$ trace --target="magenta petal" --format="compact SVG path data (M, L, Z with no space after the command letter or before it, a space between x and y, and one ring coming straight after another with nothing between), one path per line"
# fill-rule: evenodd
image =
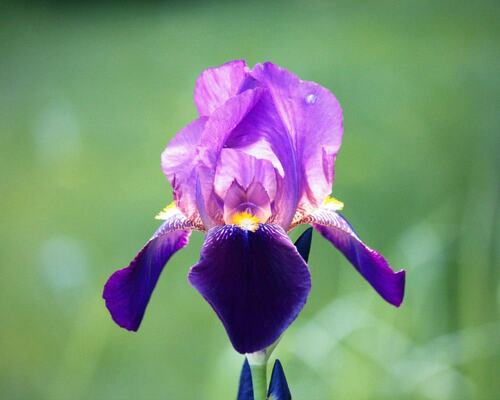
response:
M216 193L223 199L227 191L235 180L243 187L248 188L254 182L259 182L266 191L270 199L274 200L276 189L276 176L277 172L270 161L257 158L237 149L223 148L220 153L214 184Z
M266 160L271 163L277 172L276 177L276 193L273 206L273 222L278 224L287 229L292 220L297 208L301 192L301 167L297 160L295 147L292 139L285 127L276 109L269 91L263 90L258 102L239 124L232 131L225 144L229 148L236 149L257 158Z
M146 308L159 277L165 265L173 254L188 244L190 232L185 230L171 231L173 221L166 221L141 250L126 268L114 272L108 280L104 288L103 295L107 307L114 321L120 326L128 330L137 331L141 323Z
M311 285L310 275L306 264L282 228L276 225L262 224L256 232L247 231L231 225L214 228L209 231L201 252L200 262L190 269L189 281L211 305L221 320L235 349L241 353L249 353L263 349L275 342L296 317L305 304Z
M271 214L270 198L260 182L254 182L246 189L240 185L237 181L233 181L233 183L229 189L224 199L224 220L231 225L233 217L236 213L249 212L259 219L262 222L266 222L269 218Z
M214 112L207 121L200 140L203 146L199 146L196 156L196 161L197 165L195 170L196 176L185 181L186 187L194 188L196 195L196 203L204 224L207 229L222 224L223 206L218 201L214 188L215 176L218 162L221 152L225 146L226 139L230 133L253 108L260 97L261 93L260 89L252 89L231 98Z
M331 193L333 178L334 161L341 144L343 130L342 121L342 112L339 103L333 94L328 90L316 83L302 80L285 69L268 62L256 65L250 74L269 91L278 114L295 147L295 154L297 167L301 175L300 202L303 207L318 206Z
M218 108L211 114L201 138L204 147L217 152L217 156L223 147L229 147L226 142L231 133L254 108L258 103L263 92L259 87L254 89L250 89L229 99L222 106Z
M327 213L323 213L321 221L317 221L324 225L314 224L315 228L339 250L340 250L356 269L380 295L381 297L394 306L399 307L403 300L405 284L405 271L401 270L397 272L393 271L383 256L374 250L365 245L353 230L349 223L339 214L334 212L330 212L327 217Z
M161 163L162 169L173 187L177 206L181 209L188 218L195 219L198 217L198 207L196 193L196 187L193 183L196 179L200 162L200 141L207 119L205 118L199 118L185 127L175 135L161 155Z
M202 117L194 121L176 134L162 154L161 161L163 171L173 186L176 203L188 218L194 220L200 218L207 229L222 223L223 208L217 201L214 190L214 184L215 174L220 154L228 135L240 122L255 105L259 98L261 93L260 89L250 89L241 94L231 98L214 112L209 118Z
M210 68L202 72L196 82L194 94L194 100L200 116L206 116L212 114L214 110L221 106L230 98L237 94L247 75L247 67L245 61L241 60L229 62L218 67Z

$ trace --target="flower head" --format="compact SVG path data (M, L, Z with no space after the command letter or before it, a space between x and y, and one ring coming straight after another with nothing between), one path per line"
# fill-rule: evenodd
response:
M256 352L274 343L296 317L305 304L312 283L307 265L286 233L301 224L310 224L343 253L358 271L386 301L398 307L403 300L405 271L394 272L382 256L364 244L343 216L337 212L344 206L341 202L330 197L334 174L334 163L342 140L342 111L337 100L331 92L314 82L303 81L285 69L271 63L258 64L251 70L244 61L233 61L218 67L205 70L196 81L194 99L200 116L176 134L162 154L161 165L174 190L174 203L157 215L164 222L129 265L113 274L106 284L103 296L115 322L126 329L138 330L146 307L164 265L175 252L187 245L190 232L196 230L207 233L199 262L189 270L189 281L211 305L221 320L235 349L242 353Z

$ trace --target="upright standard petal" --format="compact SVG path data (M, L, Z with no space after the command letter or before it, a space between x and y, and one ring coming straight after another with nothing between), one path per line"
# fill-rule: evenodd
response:
M195 220L200 218L197 201L196 191L196 187L192 182L196 182L197 172L201 162L200 158L203 151L200 141L207 119L203 117L197 119L177 133L163 152L161 156L161 165L164 173L170 182L174 191L174 195L177 205L189 219Z
M258 182L254 182L245 189L235 180L224 197L224 221L228 224L233 224L234 217L242 213L249 213L258 219L258 221L265 223L271 215L271 205L269 197L262 185Z
M192 224L179 213L173 212L170 218L165 221L127 267L119 270L112 274L104 287L103 296L107 307L114 321L120 326L128 330L137 331L141 323L146 308L159 277L165 265L174 253L187 245Z
M286 130L290 136L294 146L296 155L296 162L300 175L300 206L306 208L319 206L331 191L333 179L335 158L341 144L343 131L341 107L334 95L328 90L316 83L302 80L287 70L269 62L262 64L257 64L250 74L264 87L270 92L275 107Z
M215 192L214 184L217 165L229 134L254 107L261 95L261 90L257 88L248 90L230 99L211 114L204 127L195 161L196 165L193 178L183 181L187 191L195 189L197 208L204 225L208 229L224 223L223 218L223 202Z
M212 114L215 110L226 102L230 98L236 95L240 89L247 75L248 71L245 61L241 60L237 60L229 62L218 67L210 68L206 69L198 78L195 85L194 100L200 116L206 116Z
M401 270L397 272L393 271L383 256L374 250L365 245L354 231L349 223L339 214L333 211L321 208L305 219L302 223L312 223L315 228L339 250L340 250L356 269L385 300L398 308L403 301L405 284L405 271Z
M265 348L275 342L287 327L291 324L305 304L311 285L310 275L306 263L281 227L277 225L261 224L255 232L241 229L233 225L217 227L209 231L201 252L200 262L190 269L189 281L211 305L221 320L235 349L241 353L251 353Z
M236 149L228 148L223 148L220 153L214 183L216 193L222 198L224 198L228 190L235 180L245 189L255 182L260 183L269 196L270 200L274 200L276 192L276 178L277 172L270 161L258 158Z
M271 163L277 172L276 177L276 193L273 206L273 223L279 224L286 230L290 224L298 206L302 186L301 182L300 167L297 161L296 150L292 139L282 121L276 109L269 91L261 89L261 95L258 102L254 106L231 132L224 145L260 159L264 159Z

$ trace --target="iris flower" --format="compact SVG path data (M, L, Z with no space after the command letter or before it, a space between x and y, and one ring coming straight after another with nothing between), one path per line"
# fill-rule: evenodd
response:
M405 271L394 272L383 257L364 243L339 211L344 204L330 196L334 175L334 163L342 141L343 128L341 108L333 93L316 83L302 80L287 70L269 62L250 67L240 60L205 70L195 82L194 101L200 116L178 132L161 155L162 169L173 188L174 202L157 215L163 223L127 267L112 274L105 286L103 296L114 321L127 330L136 331L140 325L149 300L164 266L175 253L186 246L192 231L200 231L206 234L199 261L189 271L188 280L212 307L222 322L235 349L241 353L251 353L264 349L274 343L297 316L306 302L311 286L309 268L286 233L301 225L310 224L342 253L383 299L395 306L400 306L404 295Z

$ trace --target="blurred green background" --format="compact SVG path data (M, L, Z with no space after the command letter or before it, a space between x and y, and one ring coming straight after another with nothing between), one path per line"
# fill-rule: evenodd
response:
M4 3L0 8L0 314L0 399L233 399L243 358L234 352L217 317L186 280L187 268L196 262L203 236L194 233L190 247L176 255L162 274L139 333L131 334L114 325L101 300L102 285L115 269L125 266L159 224L152 217L171 200L171 190L159 167L159 155L173 134L196 116L191 94L196 76L204 69L240 57L252 64L270 59L308 80L315 80L333 91L344 107L345 138L336 166L335 196L346 202L345 214L368 244L384 253L394 268L407 267L407 293L404 305L396 310L382 301L334 248L315 233L310 263L314 285L306 308L284 336L274 355L283 360L294 398L311 400L376 399L493 399L500 394L499 245L500 6L498 2L324 1L277 2L73 3Z

